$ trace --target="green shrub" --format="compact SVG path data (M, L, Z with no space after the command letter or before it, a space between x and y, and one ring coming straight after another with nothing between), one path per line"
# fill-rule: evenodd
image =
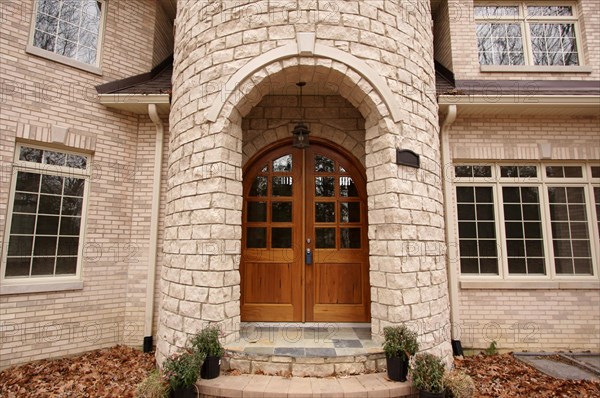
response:
M191 350L187 350L168 357L164 362L162 371L164 380L169 383L171 389L175 389L183 387L188 387L194 385L198 378L203 363L206 356L204 353Z
M221 333L220 329L215 326L207 326L191 338L191 345L193 350L203 353L207 356L218 357L222 357L224 353L224 349L219 340Z
M427 353L422 353L415 356L413 365L411 371L413 385L420 390L433 393L439 393L444 391L444 385L443 381L445 369L445 366L440 357Z
M397 357L402 357L408 360L411 356L415 355L418 350L417 333L408 329L404 324L399 326L390 326L384 327L384 338L385 340L383 348L388 358Z

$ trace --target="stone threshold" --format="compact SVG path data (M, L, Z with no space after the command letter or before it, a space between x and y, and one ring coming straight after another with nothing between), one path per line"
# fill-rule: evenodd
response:
M409 382L402 383L390 381L385 373L375 373L355 376L320 378L287 377L251 374L233 375L223 375L217 378L209 380L201 380L197 385L201 398L221 397L226 398L281 398L285 397L294 398L309 397L346 398L360 398L379 397L383 398L402 397L414 397L417 392Z

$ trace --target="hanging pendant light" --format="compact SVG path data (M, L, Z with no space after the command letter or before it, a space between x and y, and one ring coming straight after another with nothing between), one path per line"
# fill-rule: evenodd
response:
M300 120L296 125L292 131L293 137L293 147L303 149L309 147L309 137L310 131L303 121L302 92L302 88L307 84L304 82L299 82L295 84L300 88L299 104L299 108Z

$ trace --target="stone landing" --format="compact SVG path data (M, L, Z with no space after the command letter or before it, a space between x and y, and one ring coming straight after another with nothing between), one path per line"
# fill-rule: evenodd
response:
M257 374L302 377L321 377L342 376L381 372L386 370L385 356L381 344L372 340L370 327L356 324L321 324L313 326L296 326L292 324L277 324L258 326L246 325L241 328L241 339L226 346L226 354L222 364L223 370L235 370L244 374Z

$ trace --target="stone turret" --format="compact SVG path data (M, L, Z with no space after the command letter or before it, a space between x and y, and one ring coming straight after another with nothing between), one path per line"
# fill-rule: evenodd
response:
M383 326L408 322L419 332L421 348L446 356L451 355L439 138L438 110L435 93L430 0L277 2L273 1L179 1L177 10L172 105L170 117L171 134L164 250L165 254L158 346L158 362L184 344L188 336L208 323L217 323L225 330L230 341L239 337L240 313L240 274L243 149L247 139L241 122L265 96L280 92L300 79L319 87L326 87L349 102L364 118L364 131L356 145L366 172L368 197L368 224L371 300L371 324L373 335L380 335ZM396 165L396 149L409 149L420 155L420 169Z

